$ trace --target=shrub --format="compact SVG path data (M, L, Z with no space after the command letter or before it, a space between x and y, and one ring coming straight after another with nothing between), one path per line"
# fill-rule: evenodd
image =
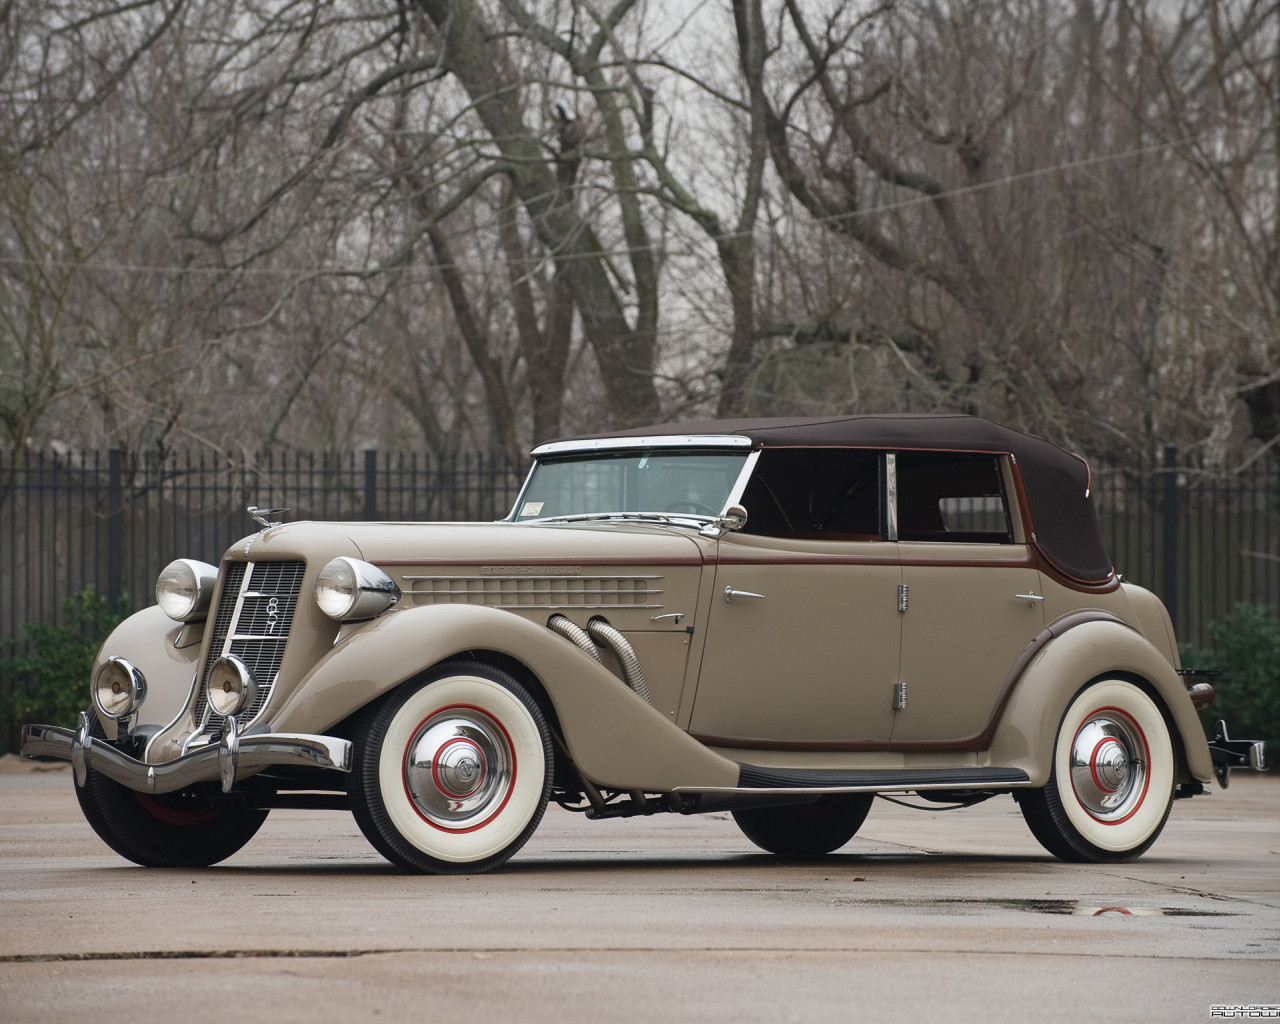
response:
M1183 665L1188 668L1218 669L1223 674L1210 680L1218 694L1213 704L1200 712L1208 735L1212 736L1214 722L1220 718L1226 721L1233 738L1263 739L1273 752L1280 737L1280 620L1268 606L1241 603L1220 620L1208 624L1212 647L1205 649L1184 645L1182 649Z
M13 723L36 722L72 726L78 713L89 705L90 676L96 654L108 634L129 612L128 598L124 596L114 603L91 586L63 600L61 624L31 623L22 626L23 639L3 641L9 648L26 641L28 652L0 658L0 719ZM0 731L0 753L8 731Z

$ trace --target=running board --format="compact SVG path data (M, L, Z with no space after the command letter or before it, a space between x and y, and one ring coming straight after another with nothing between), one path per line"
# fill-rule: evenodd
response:
M769 768L739 763L739 785L735 787L678 787L673 792L680 802L678 809L687 814L728 811L764 807L814 803L826 796L917 791L954 791L968 793L1026 787L1030 784L1029 776L1023 770L1008 768L806 770Z
M739 763L739 784L731 790L815 790L852 792L903 791L926 789L980 789L1010 786L1026 786L1030 780L1025 771L1012 768L884 769L844 769L826 770L771 768Z

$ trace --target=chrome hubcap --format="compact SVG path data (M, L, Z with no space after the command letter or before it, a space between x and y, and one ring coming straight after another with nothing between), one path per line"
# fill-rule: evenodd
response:
M441 710L423 722L415 732L405 751L404 776L406 789L418 813L429 822L443 829L466 830L483 825L505 806L515 774L515 760L509 736L498 722L477 708L454 707Z
M1081 806L1094 818L1103 822L1116 823L1128 817L1142 801L1148 782L1148 765L1145 738L1135 722L1118 709L1106 708L1093 713L1081 726L1072 743L1070 774L1073 791Z

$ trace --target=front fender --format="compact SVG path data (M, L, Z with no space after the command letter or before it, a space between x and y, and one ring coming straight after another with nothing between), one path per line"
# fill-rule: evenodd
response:
M436 664L474 649L502 653L522 663L539 679L554 707L566 745L580 773L603 787L666 792L679 787L736 786L738 766L694 740L638 696L618 678L551 631L510 612L481 606L447 605L399 610L386 614L341 640L299 683L279 710L269 715L272 731L322 732L381 695Z
M108 635L97 655L88 686L108 657L123 657L141 671L146 681L146 696L136 715L135 725L169 725L185 707L196 677L198 660L201 648L202 624L184 626L165 615L158 606L151 606L128 617ZM117 738L117 722L97 714L108 739Z
M1068 704L1085 683L1102 676L1133 676L1146 682L1161 699L1181 739L1190 776L1204 783L1213 779L1212 762L1201 726L1183 683L1168 660L1147 638L1116 620L1085 621L1049 641L1029 662L1016 684L991 746L992 763L1025 769L1033 786L1044 786L1048 781L1057 729Z

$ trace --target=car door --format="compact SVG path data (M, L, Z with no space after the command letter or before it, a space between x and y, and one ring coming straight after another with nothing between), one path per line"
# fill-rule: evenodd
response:
M900 576L895 545L883 539L882 459L876 451L791 450L763 451L741 502L748 511L747 530L721 538L689 731L708 744L760 749L835 750L884 745L892 728L892 688L897 675L900 627L897 599Z
M1016 518L1011 516L1005 467L1000 456L963 453L898 453L894 462L898 537L907 610L902 617L902 653L899 677L902 688L892 730L893 745L922 743L961 747L972 746L993 718L1010 672L1022 651L1044 626L1043 587Z

